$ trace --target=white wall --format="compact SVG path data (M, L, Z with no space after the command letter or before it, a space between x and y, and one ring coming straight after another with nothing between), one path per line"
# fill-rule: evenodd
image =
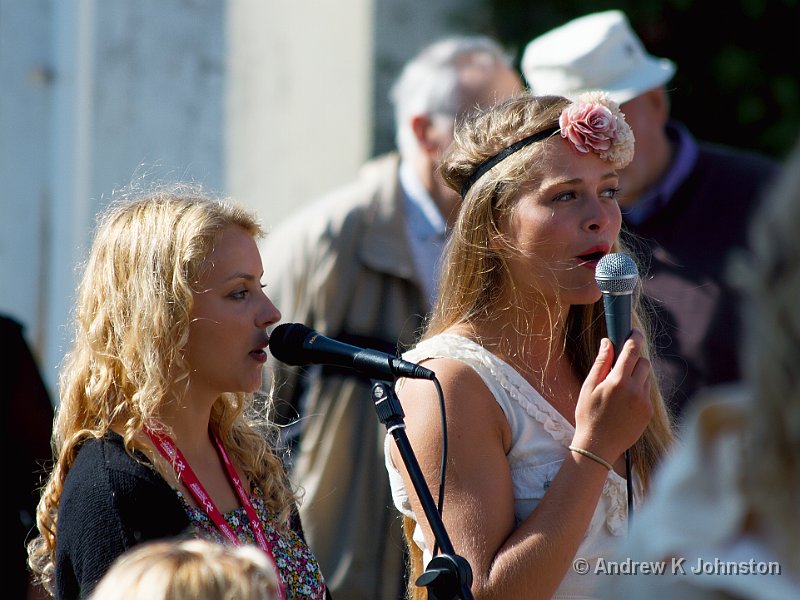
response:
M192 180L216 192L232 195L258 210L268 228L311 199L353 178L359 166L376 150L387 150L394 141L386 93L402 64L422 47L449 32L465 30L485 17L476 8L483 0L302 0L0 0L0 259L0 310L20 319L54 398L58 367L68 347L71 332L67 329L77 277L97 214L115 190L137 179Z
M47 290L42 362L52 376L67 349L71 333L66 327L78 273L75 267L83 260L97 213L110 199L113 191L137 178L193 180L219 190L225 185L220 138L225 84L224 47L224 7L222 2L162 2L158 0L85 0L53 4L53 71L50 145L53 151L50 174L53 216L50 284Z
M373 123L371 88L373 65L371 0L330 1L326 0L283 1L241 0L229 4L228 43L229 86L227 94L226 163L229 191L235 197L258 209L267 227L276 224L301 204L351 179L362 162L369 156Z
M50 150L47 144L49 95L51 75L50 4L47 0L30 0L23 2L0 0L0 311L9 312L27 326L26 333L32 346L42 348L44 335L40 326L46 304L44 296L47 279L47 258L50 226L47 210L51 200L47 179Z

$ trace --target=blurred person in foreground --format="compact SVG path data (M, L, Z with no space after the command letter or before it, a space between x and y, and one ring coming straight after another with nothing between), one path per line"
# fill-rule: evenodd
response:
M308 206L272 231L262 246L271 266L264 275L270 294L288 322L300 322L326 336L361 347L394 353L413 342L435 295L435 273L448 230L456 215L461 198L444 184L437 170L440 157L452 140L454 125L475 108L489 105L522 89L522 81L497 43L485 37L453 37L427 46L404 67L391 92L399 152L377 157L363 166L357 180ZM293 480L306 491L301 511L304 528L334 594L352 600L396 599L404 594L404 560L401 528L392 505L383 459L384 426L379 422L371 396L370 380L351 370L322 366L292 369L273 360L265 385L274 384L274 396L284 402L285 421L297 419L287 431L287 441L298 437L291 469Z
M617 105L600 91L571 100L558 96L520 95L464 121L441 165L445 180L464 200L445 252L439 296L421 341L402 357L435 371L445 397L448 445L442 518L456 551L471 565L475 599L591 598L599 579L572 565L610 557L627 532L627 471L623 454L630 448L632 504L636 507L648 491L650 477L672 442L672 431L662 397L651 372L646 322L634 293L631 336L616 349L607 337L602 296L594 275L599 259L610 253L625 252L618 239L622 219L616 199L619 184L617 172L633 158L633 136ZM433 497L438 497L443 438L437 391L431 381L399 379L396 388L406 416L407 434ZM386 434L386 462L396 506L405 516L405 534L413 561L412 583L433 557L434 539L398 450ZM412 588L413 598L424 598L420 587Z
M90 596L88 600L280 600L277 576L273 565L261 550L251 545L232 547L201 539L179 539L147 542L130 549L116 560Z
M119 555L142 542L188 534L231 545L255 544L278 566L279 581L286 599L324 599L326 590L316 559L303 538L294 496L281 459L270 442L271 424L254 411L253 394L260 389L269 340L267 328L280 320L280 313L264 293L262 260L255 240L263 231L255 215L232 202L209 197L200 188L179 184L118 194L101 214L79 285L74 317L74 340L60 372L60 394L52 438L56 462L42 491L37 512L38 536L28 545L30 568L58 599L85 598Z
M775 177L777 162L762 155L696 140L682 123L670 117L669 98L665 86L677 69L671 60L649 56L623 12L612 10L583 15L535 38L526 46L522 60L523 75L533 93L573 96L587 89L604 89L619 105L636 138L636 152L632 163L620 172L620 193L617 199L622 209L624 240L637 255L643 270L644 291L660 321L655 337L654 368L670 408L679 418L688 399L702 386L736 380L741 376L737 352L740 334L736 293L724 280L725 257L734 249L746 246L746 230L764 187ZM707 95L708 110L713 111L715 99Z
M685 443L657 475L650 501L636 517L630 536L614 560L662 565L664 575L628 574L606 578L603 598L613 599L778 600L800 597L800 404L800 308L797 301L800 288L800 148L799 140L776 184L770 189L750 228L750 251L735 255L728 268L732 285L742 290L745 331L742 347L744 381L709 388L698 394L687 417Z

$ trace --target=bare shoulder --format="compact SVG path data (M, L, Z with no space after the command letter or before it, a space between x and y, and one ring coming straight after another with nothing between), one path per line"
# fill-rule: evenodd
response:
M507 434L508 424L503 412L493 395L481 377L469 364L453 358L432 358L421 362L425 367L434 371L440 384L445 406L448 431L461 432L471 436L491 433L505 440ZM406 414L406 420L409 425L409 431L430 430L433 435L440 435L440 401L436 387L431 380L402 380L398 386L398 397Z
M460 360L452 358L432 358L423 360L419 363L434 372L445 396L445 401L449 404L465 394L470 398L474 397L487 396L491 397L491 394L478 373L468 364ZM397 387L398 395L404 403L427 402L430 397L437 397L437 390L433 381L417 379L404 379L399 381Z

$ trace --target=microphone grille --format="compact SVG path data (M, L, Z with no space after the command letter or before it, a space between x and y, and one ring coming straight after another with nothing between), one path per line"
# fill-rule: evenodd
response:
M604 256L599 260L595 270L595 277L598 286L603 293L618 294L628 294L632 292L636 286L638 279L638 270L634 261L627 255L620 253L612 253Z

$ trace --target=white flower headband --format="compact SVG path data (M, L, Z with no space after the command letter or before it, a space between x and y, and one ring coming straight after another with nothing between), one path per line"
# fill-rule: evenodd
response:
M501 161L518 150L532 143L545 139L560 131L561 136L569 141L578 152L585 153L593 151L602 159L608 161L615 169L623 168L631 162L634 152L634 135L618 105L605 92L599 91L584 92L562 110L559 120L559 125L547 128L522 139L483 161L467 179L462 186L461 193L462 199L479 178Z

